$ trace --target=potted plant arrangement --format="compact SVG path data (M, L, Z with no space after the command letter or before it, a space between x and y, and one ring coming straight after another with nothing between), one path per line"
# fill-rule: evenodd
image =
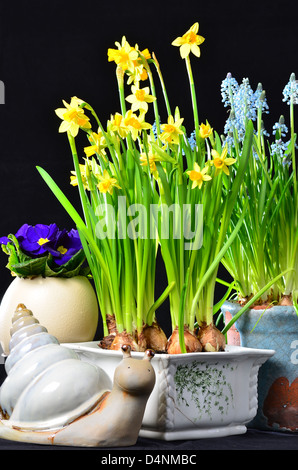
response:
M89 269L85 262L86 258L77 230L62 230L53 222L51 225L38 224L34 226L26 224L22 225L17 232L0 238L0 242L3 250L8 256L8 262L7 266L14 278L2 298L0 309L0 339L3 352L6 356L9 350L11 319L17 303L25 302L37 311L37 318L44 326L62 342L68 342L89 341L94 339L98 322L98 305L95 292L88 278Z
M237 197L230 230L237 222L246 206L244 221L234 241L225 253L222 262L235 281L236 296L222 306L222 311L225 316L229 338L232 343L250 347L274 348L275 354L262 368L259 374L259 401L258 412L251 425L262 429L294 432L298 432L298 382L297 365L298 361L297 272L298 263L297 236L297 202L296 137L294 119L294 106L297 102L298 92L298 84L293 73L283 91L283 99L289 107L289 130L283 114L273 128L273 137L265 130L264 115L269 109L264 91L260 83L254 93L247 78L240 85L229 73L222 85L222 93L224 104L230 108L230 114L225 127L225 138L230 152L238 162L238 155L242 151L245 122L249 119L256 122L253 145L253 158L249 161L242 188ZM278 278L269 289L264 288L270 279L275 279L282 271L284 275ZM263 291L261 296L256 303L252 297L257 291ZM232 325L237 334L235 343L232 337Z
M151 361L157 372L157 382L148 402L141 431L141 435L170 439L236 434L246 432L245 424L256 414L257 370L275 351L226 346L224 334L215 326L214 313L218 312L223 301L214 306L214 293L220 261L237 236L245 216L245 211L230 232L233 210L251 154L253 135L253 123L247 122L243 150L237 162L210 124L200 124L195 87L190 59L191 52L198 57L204 38L198 34L199 24L195 23L185 34L173 41L186 65L189 80L194 120L194 131L188 134L178 108L171 108L160 66L154 53L129 44L125 37L108 51L108 61L115 62L120 105L120 112L115 112L104 127L92 105L74 96L55 112L62 121L58 131L67 133L74 165L71 175L71 184L78 187L83 211L83 218L45 170L38 166L38 171L73 220L76 225L93 279L102 317L104 336L101 342L71 345L85 360L96 363L111 375L121 358L120 346L128 343L136 357L147 347L157 352ZM158 324L155 312L169 295L172 334L168 339ZM155 299L156 256L159 248L166 268L168 284L159 298ZM75 139L79 131L85 132L88 144L84 149L85 157L80 159ZM163 93L164 106L159 105L152 68L156 71ZM95 131L91 119L95 121Z

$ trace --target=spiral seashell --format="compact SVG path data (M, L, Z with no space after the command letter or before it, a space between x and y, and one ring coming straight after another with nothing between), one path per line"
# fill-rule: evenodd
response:
M11 337L9 345L10 352L5 363L7 377L0 389L0 404L3 414L10 417L10 423L14 425L29 429L47 429L65 425L89 410L104 392L111 389L111 382L107 375L95 365L81 361L77 354L71 349L61 346L56 338L48 333L45 327L41 326L31 311L26 308L23 304L19 304L12 318Z
M132 359L130 355L131 348L127 345L122 345L123 359L115 371L113 387L107 374L98 366L81 360L75 351L59 344L58 340L46 330L23 304L19 304L12 318L11 337L8 356L5 363L7 376L0 389L0 438L44 444L90 446L100 446L131 445L135 443L141 426L146 404L155 382L155 372L150 362L154 354L151 350L145 351L144 360Z

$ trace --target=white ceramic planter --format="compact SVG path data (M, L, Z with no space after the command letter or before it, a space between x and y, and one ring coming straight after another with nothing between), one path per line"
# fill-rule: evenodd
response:
M95 291L87 278L82 276L77 276L70 278L47 277L45 278L39 276L32 279L16 277L12 282L6 291L2 299L0 307L0 342L5 355L9 354L9 347L11 320L13 314L18 304L21 303L25 304L27 308L31 310L40 323L47 328L48 332L57 338L60 343L65 342L72 342L89 341L93 340L96 330L98 322L98 306Z
M217 353L195 353L171 355L165 354L156 354L151 362L156 372L156 383L147 404L140 433L142 437L170 440L179 440L218 437L246 433L246 425L257 413L257 385L258 371L261 365L274 354L274 350L265 350L245 348L237 346L227 346L226 351ZM77 352L82 360L99 365L109 376L113 380L114 371L122 358L122 352L103 350L98 347L97 342L88 342L81 344L65 344ZM142 357L143 353L136 352L132 355Z

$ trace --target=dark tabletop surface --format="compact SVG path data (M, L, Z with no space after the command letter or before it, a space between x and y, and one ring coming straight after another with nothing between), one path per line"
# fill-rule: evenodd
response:
M106 448L77 448L62 446L56 446L21 443L0 439L0 451L4 451L19 450L23 451L30 450L40 450L44 451L53 450L64 450L97 452L96 457L96 462L98 463L107 456L111 459L121 456L134 456L140 461L144 464L153 464L152 460L158 456L163 455L173 459L172 464L182 463L182 460L178 461L178 456L190 459L192 455L192 463L198 463L198 451L204 451L221 450L219 451L246 450L262 451L275 450L279 451L288 450L298 450L298 433L282 432L269 432L248 428L245 434L215 438L211 438L191 440L168 441L144 438L140 437L135 445L128 447ZM6 376L3 364L0 364L0 385ZM101 463L109 464L118 463L105 460Z

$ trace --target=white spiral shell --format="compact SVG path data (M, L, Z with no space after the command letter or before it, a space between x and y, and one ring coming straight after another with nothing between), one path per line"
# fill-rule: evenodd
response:
M12 319L11 338L9 346L10 352L5 363L5 368L7 376L0 389L0 405L3 416L8 419L7 423L13 427L18 427L25 430L44 430L61 428L91 410L106 391L111 390L112 384L107 374L97 366L80 360L77 354L71 349L61 346L56 338L48 333L33 315L23 304L19 304Z

